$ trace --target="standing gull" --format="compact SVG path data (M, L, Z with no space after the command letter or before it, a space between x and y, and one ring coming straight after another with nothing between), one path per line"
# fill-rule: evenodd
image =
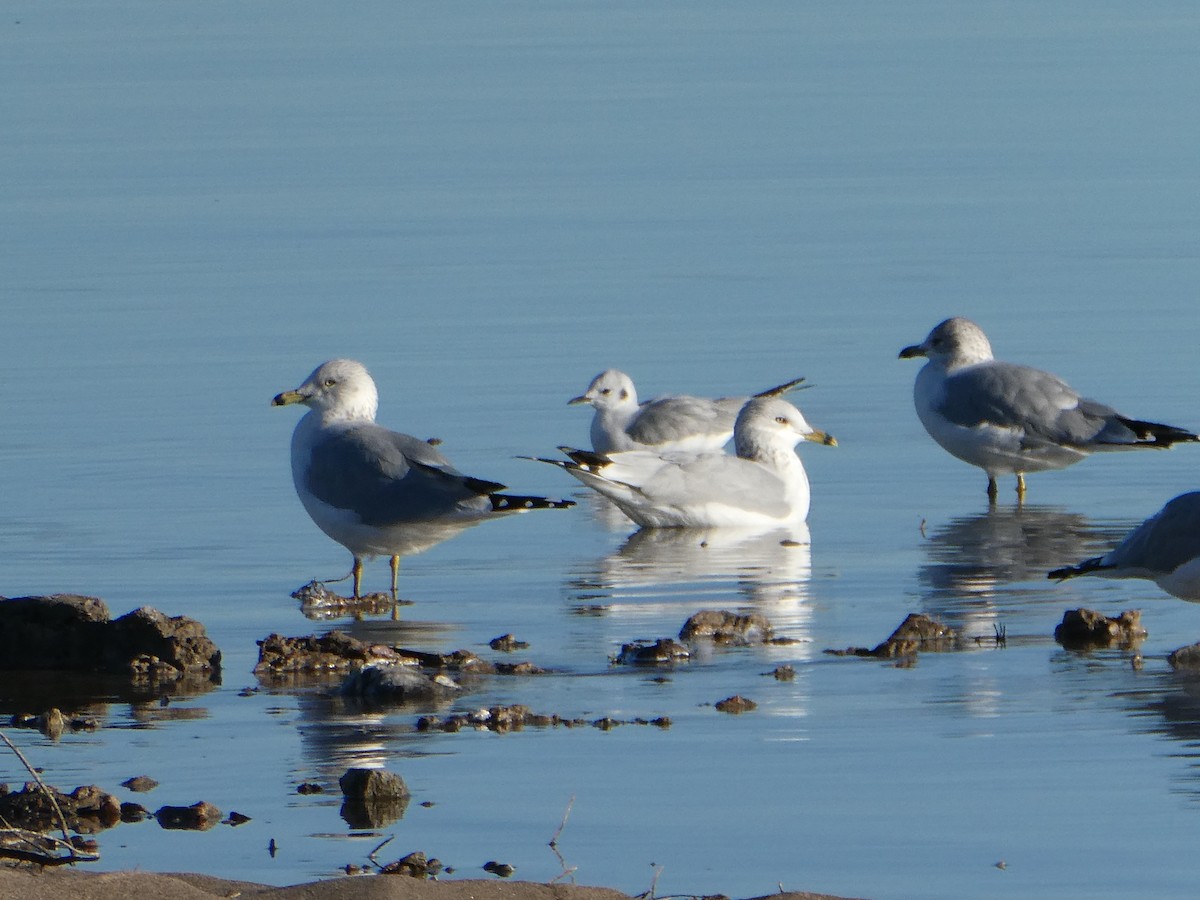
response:
M613 502L636 523L645 527L762 527L801 523L806 519L810 501L809 481L794 447L801 439L836 446L834 438L812 428L797 408L778 397L755 398L745 404L735 423L736 457L717 452L662 454L641 449L604 454L562 448L571 460L540 460L560 467Z
M732 438L736 416L750 397L706 398L683 395L670 395L639 403L632 379L626 373L609 368L595 377L584 394L569 400L568 404L591 404L595 410L590 432L593 450L598 453L638 450L701 452L720 449ZM760 393L756 397L779 396L801 384L805 378L799 378Z
M1191 492L1173 498L1160 511L1137 527L1114 549L1106 555L1086 560L1076 565L1048 572L1048 578L1064 580L1073 577L1088 575L1110 578L1141 578L1153 581L1165 591L1184 600L1200 601L1200 492Z
M298 388L275 395L271 405L303 404L309 408L294 430L291 446L291 464L296 491L307 512L320 529L352 553L354 597L359 599L363 559L385 554L391 558L392 594L395 599L400 556L417 553L484 520L537 508L563 508L575 505L570 501L497 493L506 486L460 474L429 442L376 425L377 389L365 366L353 360L336 359L323 363Z
M900 358L925 357L929 360L917 375L913 394L917 413L928 434L949 453L988 472L988 498L996 499L998 475L1016 474L1018 499L1025 495L1024 473L1064 468L1097 451L1171 447L1174 443L1199 441L1200 436L1177 427L1124 417L1111 407L1079 396L1071 387L1053 374L1026 366L995 360L988 339L977 325L966 318L949 318L935 327L923 343L902 349Z

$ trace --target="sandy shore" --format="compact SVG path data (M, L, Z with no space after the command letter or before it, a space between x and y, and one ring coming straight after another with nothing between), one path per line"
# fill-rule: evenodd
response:
M468 880L437 882L396 875L378 875L325 880L285 887L275 887L193 874L130 872L98 873L66 869L39 870L35 867L0 865L0 900L56 900L68 896L81 900L124 900L133 896L141 900L211 900L215 898L258 898L262 900L446 900L630 900L629 896L611 889L574 885L492 880ZM785 892L754 900L846 900L828 895L803 892Z

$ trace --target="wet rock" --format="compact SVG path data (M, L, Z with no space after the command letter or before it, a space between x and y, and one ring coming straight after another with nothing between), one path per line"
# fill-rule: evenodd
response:
M678 637L684 641L693 641L699 639L707 639L719 644L742 645L760 644L769 640L773 633L773 627L769 620L760 613L738 614L721 610L703 610L690 617L683 626Z
M403 659L413 661L423 668L451 671L462 674L495 674L496 669L493 664L483 659L471 651L463 649L444 654L432 653L404 648L398 648L398 652Z
M251 821L251 817L235 811L231 811L227 817L222 822L222 824L227 824L233 827L235 827L245 823Z
M614 661L617 664L645 666L666 665L689 661L691 651L685 646L672 638L661 638L652 642L641 640L623 644Z
M44 791L40 785L31 782L24 785L22 790L0 794L0 818L10 826L40 832L59 828L58 814L54 804L61 811L68 828L80 834L91 834L113 826L121 820L121 807L117 799L96 786L80 786L67 795L48 785Z
M143 775L128 778L126 781L121 782L121 786L133 792L148 792L153 790L159 786L159 782L149 776Z
M293 592L291 596L301 602L301 613L311 620L325 620L350 616L377 615L392 611L396 606L407 605L406 601L393 600L390 594L376 592L365 594L358 598L343 596L331 590L323 583L314 580Z
M494 650L501 652L511 652L522 649L528 649L528 643L517 639L510 633L494 638L489 642L489 646Z
M414 666L391 662L383 664L369 664L350 673L343 682L340 689L342 695L378 703L424 702L443 699L461 691L461 687L445 675L430 677Z
M496 673L501 675L524 676L542 675L547 674L547 670L530 662L526 661L521 663L511 664L496 663L495 668Z
M150 816L149 811L143 806L139 804L131 802L122 802L120 805L120 818L123 823L135 823L143 821Z
M395 799L408 798L410 793L402 777L397 774L380 769L350 768L339 778L339 784L344 796L350 799Z
M345 672L375 662L399 660L399 655L391 648L377 644L368 644L340 631L334 630L323 636L285 637L274 633L258 643L259 659L253 670L257 676L269 676L296 673L311 673Z
M190 806L163 806L154 813L161 828L172 830L208 830L221 821L221 811L204 800Z
M716 703L715 708L719 711L732 714L739 714L757 709L757 704L753 701L739 695L734 695Z
M324 792L324 788L320 784L309 782L298 784L297 789L297 793L303 795L320 794Z
M1114 619L1096 611L1084 608L1065 611L1062 622L1055 628L1054 639L1068 649L1088 649L1114 646L1131 647L1141 642L1148 635L1140 622L1140 610L1127 610Z
M423 851L415 851L402 858L386 865L381 868L380 874L387 875L399 875L424 879L434 877L442 871L442 863L436 858L428 859Z
M138 680L175 681L187 675L203 675L214 681L219 681L220 652L207 636L201 624L185 616L169 617L147 606L111 621L107 606L98 598L75 595L56 595L16 598L0 598L0 669L59 670L115 673Z
M957 634L953 629L923 614L911 613L887 639L872 649L852 647L842 650L825 650L827 654L842 656L854 656L890 659L913 656L920 650L943 651L954 649L957 643Z
M1200 672L1200 642L1174 650L1168 655L1167 660L1173 670L1192 673Z
M495 861L489 861L482 866L483 870L498 877L505 878L511 877L515 872L515 867L509 864Z
M788 664L777 666L770 674L778 681L793 681L796 673L794 667Z
M57 740L67 729L73 732L97 730L99 723L95 718L63 714L58 708L52 708L40 714L26 713L18 713L13 715L10 720L11 727L36 729L53 740Z

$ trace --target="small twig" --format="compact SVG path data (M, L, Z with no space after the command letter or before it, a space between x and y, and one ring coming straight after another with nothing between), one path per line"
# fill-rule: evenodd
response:
M636 896L641 900L655 900L655 894L657 881L664 868L653 863L654 869L654 874L649 889L645 892Z
M63 813L52 790L45 784L40 775L29 762L19 749L14 745L4 732L0 730L0 738L21 762L50 801L55 812L62 832L64 841L70 844L67 822Z
M394 840L394 835L387 838L375 847L367 856L368 860L378 868L382 868L376 860L376 854L389 843Z
M569 800L562 819L551 840L548 845L556 848L558 838L561 836L573 807L575 800L575 794Z

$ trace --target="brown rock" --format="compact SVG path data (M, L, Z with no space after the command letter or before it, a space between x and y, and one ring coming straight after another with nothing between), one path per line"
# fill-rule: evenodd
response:
M1068 649L1082 649L1101 648L1113 646L1132 647L1141 642L1148 634L1140 624L1140 610L1123 611L1117 618L1108 617L1099 612L1084 608L1065 611L1062 622L1055 628L1054 639Z
M155 816L162 828L174 830L208 830L221 821L221 811L211 804L201 800L189 807L173 806L164 806L155 812Z
M732 714L739 714L757 709L757 704L751 700L738 695L734 695L716 703L715 708L719 711Z
M97 598L74 595L55 595L9 599L0 598L0 668L40 670L54 669L109 673L174 682L186 675L200 674L219 681L220 652L205 634L203 625L187 617L169 617L147 606L112 621L105 603Z
M773 627L768 619L760 613L739 614L720 610L703 610L690 617L683 626L678 637L684 641L707 639L717 643L741 645L760 644L767 641L772 637Z
M623 645L615 660L616 664L641 665L664 665L689 661L690 653L687 647L670 638L661 638L653 643L646 641L635 641Z
M886 640L871 649L852 647L842 650L825 650L828 654L841 656L846 655L890 659L913 656L920 650L941 651L953 649L957 642L957 635L954 630L924 614L911 613Z

